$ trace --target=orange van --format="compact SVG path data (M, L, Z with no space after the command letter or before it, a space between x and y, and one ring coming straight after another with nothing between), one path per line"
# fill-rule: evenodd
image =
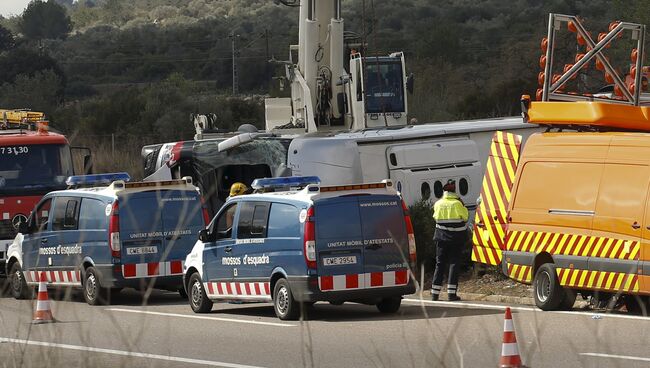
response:
M625 106L596 102L532 102L527 112L530 122L583 130L540 133L530 136L519 159L520 142L516 136L499 132L494 137L475 221L472 259L477 262L501 266L502 271L512 279L533 285L535 304L543 310L568 309L574 304L577 292L601 301L614 297L627 303L629 310L639 299L630 296L650 295L650 131L647 107ZM637 112L638 121L625 121L625 131L621 131L620 120L609 122L611 116L629 116L629 112ZM573 114L577 108L581 114Z

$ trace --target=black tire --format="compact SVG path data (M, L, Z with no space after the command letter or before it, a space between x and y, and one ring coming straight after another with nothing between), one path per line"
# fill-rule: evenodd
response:
M300 308L293 296L288 282L284 279L279 279L275 285L273 293L273 303L276 316L282 320L294 320L298 318L300 310Z
M380 302L376 304L377 309L382 313L390 314L395 313L400 309L402 298L400 297L390 297L388 298L383 298Z
M192 309L195 313L207 313L211 311L213 306L213 302L209 299L206 293L200 276L198 272L196 272L191 275L189 283L189 302Z
M569 310L573 309L577 296L577 294L574 290L570 289L564 288L564 296L561 303L560 304L559 308L562 310Z
M86 269L85 271L83 283L83 295L86 302L90 305L100 305L106 303L106 299L104 296L105 290L103 290L100 284L95 268L91 266Z
M31 297L30 289L27 284L23 273L21 267L17 261L12 265L9 277L9 283L10 289L12 296L16 299L27 299Z
M188 299L188 295L184 287L180 287L178 290L179 296L183 299L187 300Z
M554 265L550 263L545 263L536 272L533 282L534 296L536 306L541 309L546 311L557 310L564 299L564 289L560 286L555 269Z

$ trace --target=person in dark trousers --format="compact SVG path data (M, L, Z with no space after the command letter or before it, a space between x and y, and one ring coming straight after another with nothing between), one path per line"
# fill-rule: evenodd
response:
M456 267L458 261L463 247L467 240L467 231L468 211L458 195L456 193L456 188L455 181L450 179L443 188L444 192L443 197L434 204L433 217L436 222L436 227L434 237L437 249L436 254L436 267L434 272L432 288L432 300L438 300L442 287L445 269L448 265L449 269L447 289L449 301L457 301L461 299L457 295L458 271Z

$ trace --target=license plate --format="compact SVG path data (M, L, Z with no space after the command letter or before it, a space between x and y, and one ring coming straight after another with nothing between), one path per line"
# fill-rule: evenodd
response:
M323 262L325 266L343 265L352 264L356 264L357 262L357 257L355 256L341 256L339 257L331 257L323 258Z
M158 251L157 247L153 246L148 246L144 247L126 247L127 255L135 255L150 254L154 254L158 253Z

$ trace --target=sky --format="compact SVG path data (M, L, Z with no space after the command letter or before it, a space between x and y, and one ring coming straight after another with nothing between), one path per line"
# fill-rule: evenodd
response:
M27 6L31 0L0 0L0 15L5 16L3 17L8 17L12 15L20 15Z

